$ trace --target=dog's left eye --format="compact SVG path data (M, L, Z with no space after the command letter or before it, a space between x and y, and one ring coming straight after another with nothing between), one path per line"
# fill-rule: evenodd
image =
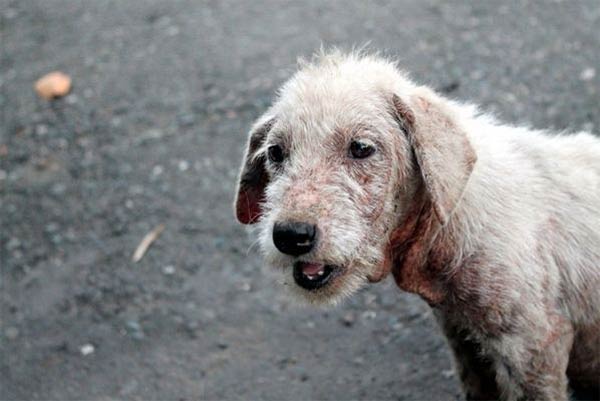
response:
M366 158L372 155L375 151L375 147L369 144L363 142L357 141L352 141L349 149L349 153L352 158L361 159Z
M273 145L268 148L268 157L271 162L276 163L281 163L284 159L284 153L282 147L278 145Z

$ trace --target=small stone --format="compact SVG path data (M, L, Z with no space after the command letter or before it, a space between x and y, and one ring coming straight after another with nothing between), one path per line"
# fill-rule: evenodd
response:
M47 125L43 124L38 124L37 126L36 124L35 132L37 136L46 136L49 130Z
M180 162L179 160L178 166L179 170L183 172L187 171L189 168L189 162L185 160L181 160Z
M137 340L142 340L145 336L143 332L143 330L140 324L135 320L128 320L125 324L126 328L126 332L133 338Z
M122 121L123 120L119 117L113 117L110 122L113 127L119 127L121 125Z
M181 127L189 127L194 125L195 123L195 116L190 113L186 113L179 116L178 117L178 122Z
M55 234L51 236L51 241L56 245L58 245L62 243L63 239L62 235L59 234Z
M580 75L580 79L584 81L589 81L593 79L596 75L596 72L594 68L590 67L588 67L582 71Z
M43 99L50 100L67 95L71 89L71 78L67 75L58 71L54 71L43 76L35 82L34 88L38 95Z
M89 344L85 344L80 347L80 351L83 356L87 356L92 354L95 352L95 348L94 345L87 343Z
M49 233L53 233L58 231L59 229L59 225L55 222L51 222L45 226L45 231Z
M354 358L353 360L354 364L359 365L363 365L365 363L365 359L364 358L359 356L359 357Z
M73 105L78 103L79 99L76 95L72 94L69 94L65 99L66 103L70 105Z
M226 350L229 346L226 342L220 341L217 343L217 347L222 350Z
M216 312L214 310L210 309L206 309L202 311L203 316L205 320L210 321L214 320L217 316Z
M448 379L454 376L454 370L452 369L446 369L448 370L443 370L441 373L444 378Z
M158 176L162 174L164 170L164 169L161 165L157 165L153 167L152 171L152 175L154 176Z
M349 312L344 315L341 320L343 325L347 327L351 327L354 323L355 322L355 318L353 313Z
M12 237L8 242L5 247L9 250L13 250L20 247L21 246L21 242L18 238L14 237Z
M377 299L377 296L374 294L368 293L366 294L365 295L365 303L367 306L371 306L376 303Z
M145 131L143 135L142 134L142 139L147 140L155 140L160 139L164 137L164 132L158 129L150 129L146 131Z
M166 32L168 36L174 36L178 35L180 31L178 27L176 26L171 26L169 27L168 27Z
M366 320L370 320L375 319L376 315L376 312L374 311L366 311L362 313L362 318Z
M174 266L170 265L166 265L168 266L164 266L162 270L163 274L168 275L172 275L174 274L176 270Z
M8 327L5 331L5 335L8 340L14 340L18 337L19 333L19 330L15 327Z
M51 190L52 194L57 195L63 195L66 190L66 185L62 183L55 183L51 188Z
M184 329L188 336L193 339L197 338L197 330L198 330L200 326L198 322L194 321L188 321L183 324Z

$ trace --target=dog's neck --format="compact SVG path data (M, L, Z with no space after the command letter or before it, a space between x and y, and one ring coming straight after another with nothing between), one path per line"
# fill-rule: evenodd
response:
M412 206L405 215L403 222L391 232L387 260L396 283L403 290L418 294L432 306L438 305L447 296L447 289L444 271L454 259L455 249L450 231L443 228L435 214L433 206L425 191L418 191Z

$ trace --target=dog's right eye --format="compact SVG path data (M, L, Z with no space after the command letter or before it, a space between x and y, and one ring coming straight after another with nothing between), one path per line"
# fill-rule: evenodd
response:
M375 147L369 144L358 141L352 141L350 145L349 152L352 158L359 159L363 159L368 157L372 155L375 151Z
M271 162L276 163L281 163L284 159L284 153L282 147L279 145L273 145L268 148L268 157Z

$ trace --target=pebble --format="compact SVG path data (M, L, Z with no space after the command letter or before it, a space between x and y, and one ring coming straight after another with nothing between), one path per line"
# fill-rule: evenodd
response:
M196 121L195 120L195 116L190 113L186 113L179 116L178 115L178 120L179 126L184 127L189 127L194 125Z
M18 337L19 333L19 330L15 327L11 327L13 326L9 327L5 330L5 335L8 340L14 340Z
M76 95L72 94L69 94L65 99L66 103L70 105L73 105L78 103L79 99Z
M188 336L193 339L197 338L197 330L198 330L200 326L198 322L194 321L188 321L183 324L184 329Z
M66 185L62 183L55 183L51 188L51 193L55 195L63 195L66 190Z
M349 312L344 315L341 320L343 325L347 327L352 327L355 322L355 317L353 313Z
M365 363L365 359L364 358L359 356L359 357L354 358L353 360L354 364L359 365L363 365Z
M376 312L374 311L366 311L362 313L362 318L366 320L370 320L375 319L376 315Z
M172 275L174 274L176 270L174 266L172 265L166 265L168 266L164 266L162 270L163 274L168 275Z
M80 347L80 351L83 356L87 356L93 354L95 351L95 346L89 343L87 344L85 344Z
M178 167L180 171L184 172L188 170L190 166L188 161L184 160L180 160L178 164Z
M142 329L141 325L135 320L128 320L125 324L127 332L131 337L137 340L142 340L145 336Z
M251 284L248 282L240 282L236 287L240 290L244 292L250 292L251 290Z
M214 320L217 316L216 312L211 309L205 309L202 311L203 317L204 319L208 321Z
M14 237L13 237L7 242L6 247L9 250L13 250L21 246L21 242L18 238Z
M164 169L161 165L157 165L153 167L152 171L152 175L154 176L158 176L162 174L164 170Z
M59 225L55 222L51 222L45 226L45 231L49 233L53 233L58 231L59 229Z
M580 79L583 81L589 81L593 79L596 75L596 72L594 68L590 67L588 67L582 71L580 75Z
M176 26L171 26L167 28L166 32L168 36L174 36L178 35L180 31L178 27Z
M36 124L35 132L37 136L44 136L48 134L49 130L48 126L44 124L38 124L37 126Z

